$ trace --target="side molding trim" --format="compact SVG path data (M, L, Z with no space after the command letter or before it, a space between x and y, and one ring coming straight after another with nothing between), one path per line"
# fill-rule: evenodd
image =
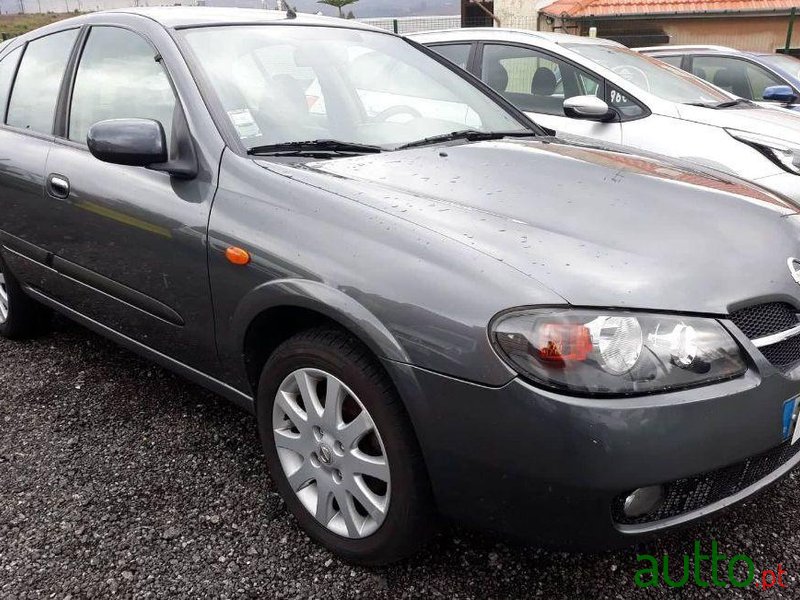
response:
M147 346L120 333L62 304L36 289L25 286L25 292L43 304L48 306L93 331L110 339L121 346L146 358L179 375L204 387L209 390L226 398L250 414L255 414L255 406L253 398L226 384Z

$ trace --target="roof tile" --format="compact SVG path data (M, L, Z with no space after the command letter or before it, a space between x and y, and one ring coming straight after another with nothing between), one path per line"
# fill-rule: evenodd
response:
M645 15L664 14L683 14L717 12L726 12L787 11L798 4L798 0L706 0L702 1L686 0L559 0L541 10L546 14L556 16L581 17L626 15L639 14Z

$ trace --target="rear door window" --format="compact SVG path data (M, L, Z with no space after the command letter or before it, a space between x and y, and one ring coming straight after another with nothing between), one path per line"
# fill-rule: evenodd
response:
M683 57L682 55L676 55L672 56L658 56L654 57L664 62L678 68L681 68Z
M8 102L8 98L16 67L22 52L22 47L19 47L5 56L0 62L0 120L5 121L5 115Z
M465 43L460 43L458 44L442 44L431 46L431 49L458 66L463 69L466 69L468 64L471 48L471 44Z
M72 48L78 35L77 28L48 35L30 42L25 49L14 84L8 109L7 124L15 127L48 134L52 133L59 91Z

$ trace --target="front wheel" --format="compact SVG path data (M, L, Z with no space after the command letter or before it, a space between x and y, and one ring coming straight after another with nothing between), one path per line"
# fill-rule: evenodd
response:
M326 327L306 331L288 340L275 351L262 372L258 397L258 427L268 464L279 491L293 514L310 536L346 560L364 565L381 565L398 560L412 553L429 538L433 528L433 512L429 485L418 445L401 403L388 377L368 350L343 331Z

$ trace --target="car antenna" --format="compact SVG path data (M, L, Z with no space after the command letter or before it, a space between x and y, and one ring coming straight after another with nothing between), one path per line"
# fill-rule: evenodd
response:
M297 18L297 14L296 10L287 3L287 7L286 16L287 19L295 19Z

